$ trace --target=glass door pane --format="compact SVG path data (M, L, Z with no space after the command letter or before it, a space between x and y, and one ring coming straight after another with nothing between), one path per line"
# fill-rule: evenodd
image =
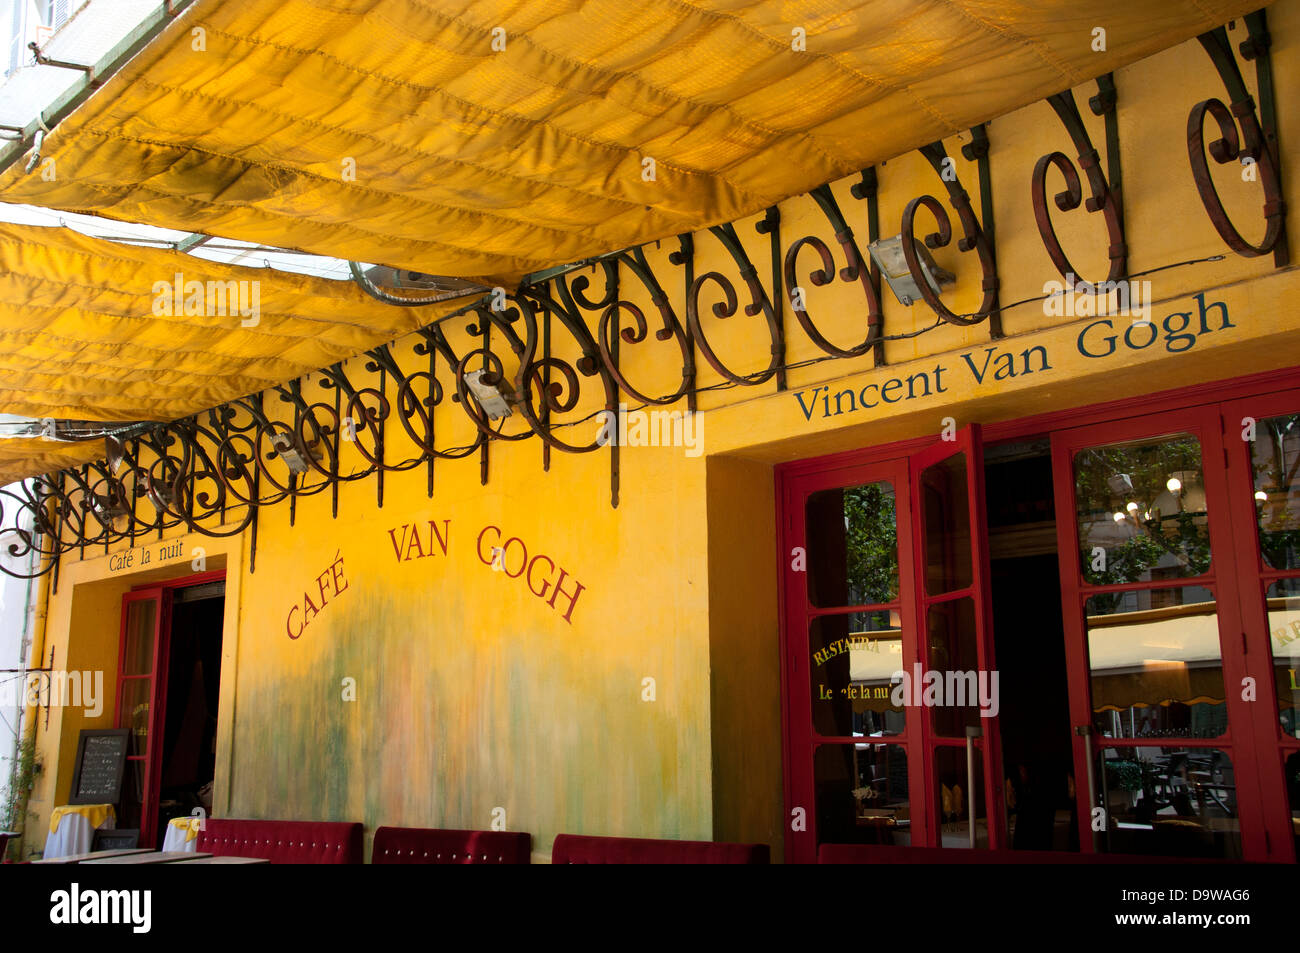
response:
M921 783L921 767L910 751L915 730L905 706L895 693L895 674L921 658L909 597L912 569L905 460L808 474L786 483L785 500L792 546L785 596L785 635L789 657L786 686L787 742L791 764L789 797L793 809L804 809L807 827L792 826L788 860L814 862L819 843L907 845L915 840L913 793Z
M924 583L917 595L917 615L925 622L925 667L917 666L904 682L921 729L927 780L926 808L931 820L928 845L950 847L1001 847L1004 826L1002 774L997 723L998 687L992 641L982 455L979 427L971 425L956 436L914 456L910 462L914 519L919 519L918 576Z
M1077 778L1087 779L1078 792L1080 840L1085 850L1124 854L1240 858L1247 852L1247 837L1260 835L1252 780L1241 786L1237 766L1243 734L1248 740L1250 713L1241 691L1244 665L1226 487L1218 414L1210 408L1081 428L1052 435L1059 525L1062 529L1062 584Z
M1234 519L1243 526L1238 536L1237 558L1248 676L1257 683L1251 729L1258 754L1250 762L1251 775L1259 780L1263 819L1268 835L1263 859L1294 862L1300 855L1300 391L1287 391L1221 405L1228 448L1229 482Z
M167 621L170 610L170 593L162 588L128 592L123 599L117 697L116 726L129 730L128 759L116 827L139 829L141 846L154 846L157 809L158 760L162 750L159 741L165 697Z

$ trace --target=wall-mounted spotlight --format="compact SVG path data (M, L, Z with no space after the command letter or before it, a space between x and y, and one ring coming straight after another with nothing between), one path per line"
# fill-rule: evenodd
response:
M291 473L299 475L306 473L309 467L309 459L315 459L310 446L304 446L298 438L285 433L277 433L272 436L271 441L272 446L289 469Z
M891 238L874 240L868 247L870 256L879 268L891 290L903 305L910 306L922 297L921 290L909 270L905 256L902 235L900 234ZM937 295L956 283L956 276L936 263L928 248L922 243L914 239L913 243L924 275L932 291Z
M100 522L107 526L113 526L118 520L126 518L130 512L126 506L111 496L94 494L90 508Z
M150 475L145 476L145 488L146 494L150 501L160 512L170 509L175 501L175 493L172 484L158 484Z
M516 396L509 382L481 369L466 371L463 377L478 403L491 420L502 419L512 414L511 404L516 401Z
M125 460L125 444L119 437L112 435L105 435L105 456L111 473L116 475Z

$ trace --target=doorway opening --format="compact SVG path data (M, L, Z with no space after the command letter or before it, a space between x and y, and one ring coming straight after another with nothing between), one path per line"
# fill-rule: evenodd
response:
M128 762L118 809L119 827L139 829L141 846L160 848L172 819L192 816L197 807L210 816L215 772L221 659L225 600L224 572L131 590L123 599L122 637L117 696L117 725L131 731Z
M985 450L985 478L995 650L1000 672L1000 718L1008 846L1018 850L1078 851L1077 801L1074 783L1068 688L1050 438L1045 437L992 445Z

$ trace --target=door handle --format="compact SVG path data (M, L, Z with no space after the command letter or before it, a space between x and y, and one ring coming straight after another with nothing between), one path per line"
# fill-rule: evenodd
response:
M1087 820L1090 831L1092 829L1091 812L1097 805L1097 801L1092 742L1093 729L1091 725L1080 725L1075 727L1075 733L1083 738L1085 753L1086 779L1088 799L1088 815ZM1109 819L1104 812L1103 816L1106 822L1106 829L1109 833ZM1108 811L1108 803L1103 806L1103 812Z
M976 847L976 816L974 748L973 742L975 738L982 736L982 728L978 726L967 726L966 731L967 785L969 845L972 849Z

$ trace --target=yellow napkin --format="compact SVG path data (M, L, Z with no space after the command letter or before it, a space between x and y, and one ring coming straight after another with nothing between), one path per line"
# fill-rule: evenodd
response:
M116 817L113 804L92 804L90 805L67 805L54 808L50 817L50 833L55 834L63 817L67 815L76 814L85 817L90 824L92 828L99 829L108 817Z
M200 818L196 817L179 817L171 819L169 825L178 829L186 828L186 835L185 839L187 843L196 839L200 829Z

